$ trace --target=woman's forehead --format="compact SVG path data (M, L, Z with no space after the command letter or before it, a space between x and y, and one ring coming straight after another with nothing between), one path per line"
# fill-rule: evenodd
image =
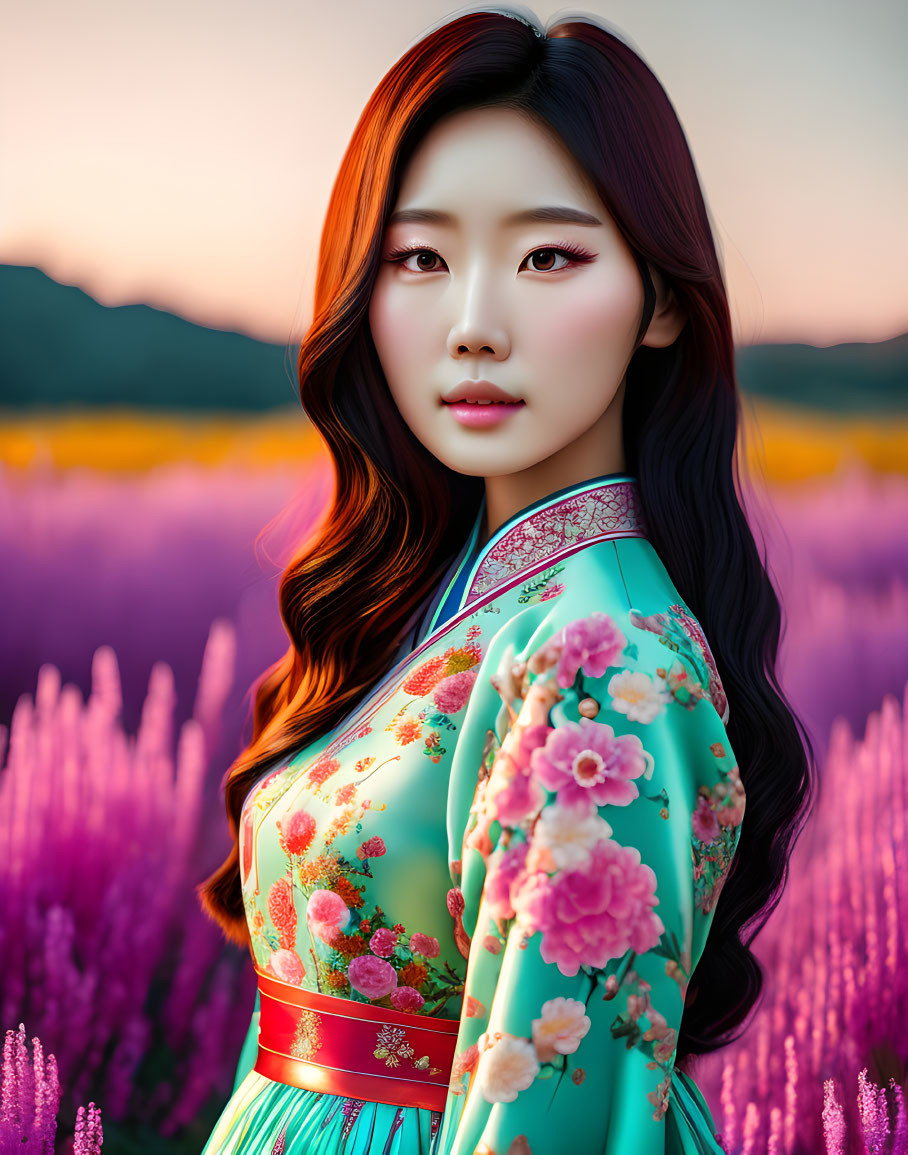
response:
M519 111L509 108L482 108L449 115L433 127L416 148L403 173L398 197L389 223L423 224L454 229L477 214L508 229L540 222L595 225L602 223L602 206L586 174L562 143Z

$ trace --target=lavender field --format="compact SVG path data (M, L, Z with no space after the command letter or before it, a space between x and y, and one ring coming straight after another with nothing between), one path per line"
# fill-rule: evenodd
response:
M0 976L1 1027L6 1033L0 1106L0 1151L198 1152L228 1095L255 994L248 957L224 941L198 910L192 888L221 860L228 842L219 782L248 730L249 684L286 646L274 595L282 563L330 498L330 474L319 458L304 466L249 469L172 465L133 475L0 469L0 724ZM755 948L767 971L766 996L739 1042L693 1067L729 1152L786 1155L908 1151L903 1091L908 1083L906 816L908 613L908 477L869 473L856 466L829 478L746 495L748 515L764 548L787 615L780 679L816 743L823 788L818 807L795 850L788 890Z

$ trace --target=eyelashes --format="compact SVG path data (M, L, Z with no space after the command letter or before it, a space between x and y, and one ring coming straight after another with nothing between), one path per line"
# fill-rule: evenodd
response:
M543 272L558 272L564 269L587 263L595 259L595 255L572 242L566 241L557 244L540 246L529 252L521 264L521 268L532 257L540 253L554 253L567 257L567 264L553 269L538 269L530 271ZM408 257L422 253L430 253L443 260L437 250L428 245L422 245L395 249L388 253L383 259L390 262L401 263ZM428 272L439 271L434 268L421 271ZM414 273L419 270L411 269Z

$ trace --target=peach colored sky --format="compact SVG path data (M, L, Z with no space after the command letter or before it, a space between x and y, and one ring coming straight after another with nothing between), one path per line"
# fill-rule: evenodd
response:
M359 113L381 75L421 32L460 6L421 0L395 0L394 4L213 0L31 0L6 7L0 49L0 262L38 265L56 279L81 286L107 304L144 301L217 327L238 329L282 343L303 331L309 319L318 236L335 172ZM819 345L884 339L908 329L908 152L903 145L908 98L908 6L899 0L730 3L726 0L612 0L579 8L605 18L636 46L664 84L688 134L726 264L736 339L741 343L803 340ZM539 3L531 8L543 22L574 9Z

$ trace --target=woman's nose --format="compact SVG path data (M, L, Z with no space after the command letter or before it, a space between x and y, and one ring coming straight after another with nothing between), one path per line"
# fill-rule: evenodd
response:
M500 298L500 288L496 287L491 278L475 275L463 287L463 292L450 329L447 344L450 355L457 358L482 353L490 355L497 360L507 357L510 351L510 338L503 320L503 303Z

